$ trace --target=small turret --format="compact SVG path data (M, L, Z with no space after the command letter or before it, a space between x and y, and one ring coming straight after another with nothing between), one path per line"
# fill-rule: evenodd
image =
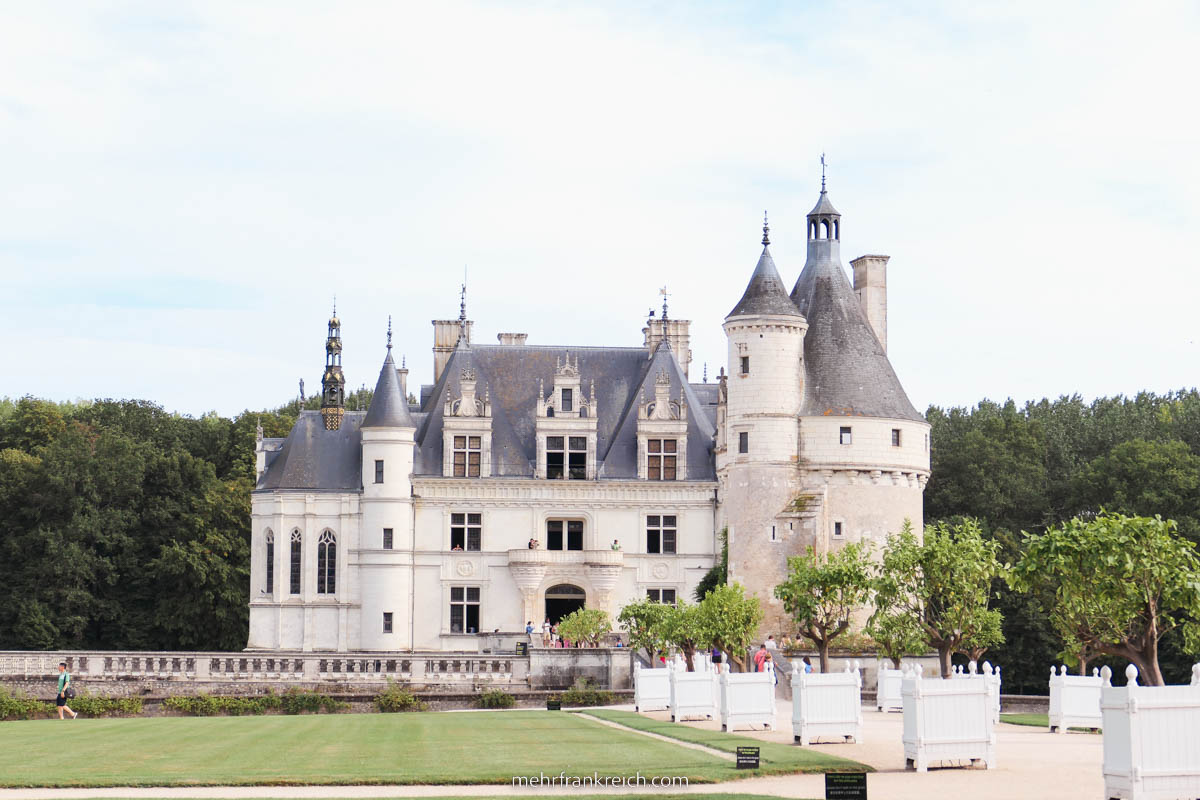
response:
M389 316L387 339L387 353L369 409L362 423L362 428L416 428L409 408L407 399L401 388L397 370L392 355L392 342L391 320Z
M322 401L321 412L326 430L339 430L344 415L345 397L345 379L341 367L342 345L340 334L340 321L337 316L335 299L332 315L328 322L328 332L326 346L326 362L322 380Z

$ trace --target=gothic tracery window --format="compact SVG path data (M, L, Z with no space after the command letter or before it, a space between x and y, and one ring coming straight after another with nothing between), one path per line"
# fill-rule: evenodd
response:
M321 535L318 541L317 564L317 594L334 594L336 590L336 536L330 531L326 530Z
M297 529L292 532L290 539L290 561L289 592L292 596L301 594L301 568L302 546L302 536L300 531Z
M269 595L274 593L274 572L275 540L273 532L268 529L265 535L265 593Z

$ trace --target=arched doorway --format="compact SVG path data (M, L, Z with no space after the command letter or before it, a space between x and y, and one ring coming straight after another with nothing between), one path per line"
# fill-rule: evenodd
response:
M547 589L545 595L545 614L552 624L556 624L565 616L585 606L586 594L585 590L572 584L558 584Z

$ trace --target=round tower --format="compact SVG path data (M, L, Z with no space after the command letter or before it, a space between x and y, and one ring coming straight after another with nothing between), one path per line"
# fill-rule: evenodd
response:
M769 229L764 220L762 253L742 297L723 322L728 344L728 373L723 425L717 453L717 464L723 495L721 504L729 538L729 579L740 582L763 601L769 625L776 605L772 590L782 577L777 567L789 537L782 519L800 488L798 418L803 388L803 350L808 323L787 294L769 251Z
M401 388L397 369L392 357L391 324L389 319L387 353L370 406L360 428L362 437L362 484L360 548L361 627L360 648L367 650L396 650L412 646L410 637L413 537L413 508L411 479L414 463L414 440L416 426Z

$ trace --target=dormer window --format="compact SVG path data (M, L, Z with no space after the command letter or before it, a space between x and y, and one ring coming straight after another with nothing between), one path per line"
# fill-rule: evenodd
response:
M573 411L573 390L565 388L561 390L561 409L563 413L569 413Z
M551 436L546 438L546 478L557 479L585 480L587 472L587 437L579 436Z
M647 479L652 480L675 480L677 473L677 441L673 439L647 439Z
M482 440L480 436L453 436L453 477L480 477L482 454Z
M457 398L448 391L443 411L443 477L486 478L491 476L491 412L490 393L486 388L480 398L476 373L469 366L460 372L460 393Z
M554 480L595 480L597 467L596 447L598 435L596 419L596 399L594 383L585 388L582 380L580 360L568 354L565 360L560 359L556 363L552 387L546 387L544 381L539 381L535 414L537 449L536 477Z

